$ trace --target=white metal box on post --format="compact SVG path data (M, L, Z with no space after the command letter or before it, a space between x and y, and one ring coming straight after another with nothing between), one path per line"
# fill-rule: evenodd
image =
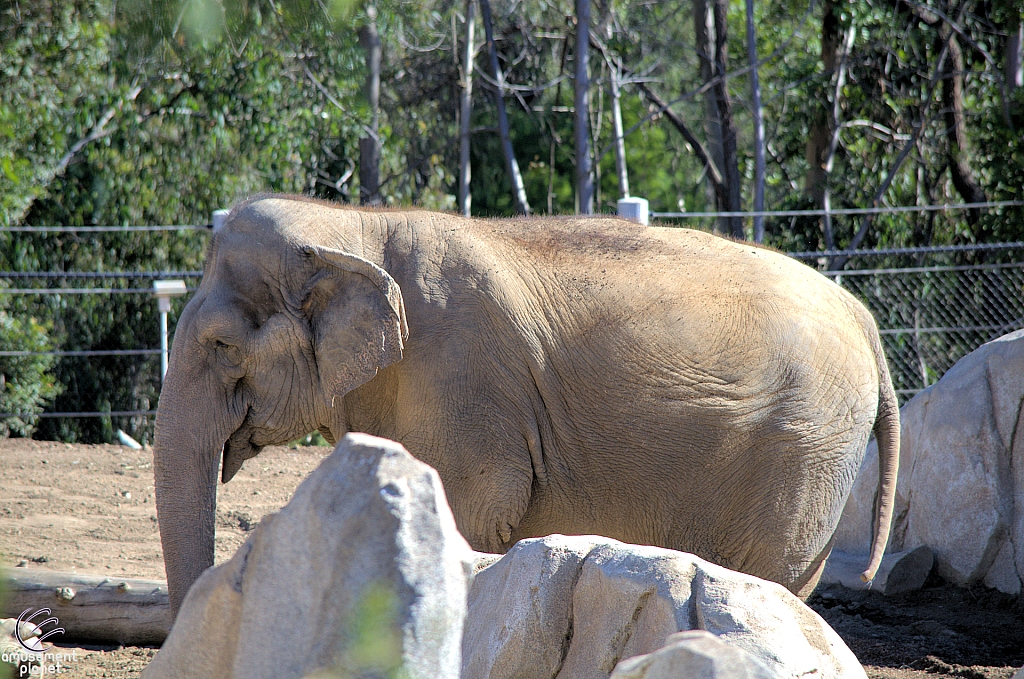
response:
M646 227L649 223L649 204L647 200L639 197L628 197L617 200L617 212L618 216L635 221Z
M212 223L212 230L215 234L221 229L226 221L229 214L230 214L230 210L224 209L213 211L211 225Z
M157 297L160 316L161 358L161 384L166 374L168 363L168 340L167 315L170 310L170 298L184 296L187 292L187 288L183 280L156 280L153 285L153 294Z

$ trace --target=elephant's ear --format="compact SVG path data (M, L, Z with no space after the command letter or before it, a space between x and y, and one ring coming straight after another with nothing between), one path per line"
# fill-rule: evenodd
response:
M372 379L378 370L401 360L408 329L402 292L395 280L382 268L359 256L339 250L309 246L304 250L317 265L318 270L304 292L302 306L311 323L316 364L327 407L333 407L335 399Z

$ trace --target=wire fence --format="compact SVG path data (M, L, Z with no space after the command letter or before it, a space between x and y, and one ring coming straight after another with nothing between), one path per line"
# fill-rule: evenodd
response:
M815 267L857 296L873 314L879 326L897 393L902 403L940 378L955 362L982 344L1024 326L1024 241L988 244L788 253L793 257ZM202 271L26 272L0 271L0 280L36 280L40 282L74 280L139 280L169 278L200 280ZM73 351L32 351L0 347L0 358L22 358L40 356L87 359L126 356L146 357L161 353L161 349L96 349ZM1 295L108 294L153 294L152 287L66 287L0 288ZM156 410L115 410L103 411L24 413L0 413L0 419L11 417L147 417L155 414ZM43 232L201 229L205 226L139 227L52 227L8 227L4 231L38 231ZM910 208L875 208L829 212L849 215L975 208L974 204L958 206L926 206ZM680 219L720 218L724 213L652 213L656 217ZM818 217L825 211L788 211L763 212L765 216L796 217ZM841 272L827 269L838 257L846 262ZM1024 205L1021 201L984 204L986 206ZM749 219L753 213L736 213Z
M872 313L878 323L894 384L902 402L935 382L961 358L986 342L1024 327L1024 242L958 250L945 248L910 254L871 253L857 255L859 267L838 272L825 272L860 299ZM914 259L916 266L899 266L901 260Z

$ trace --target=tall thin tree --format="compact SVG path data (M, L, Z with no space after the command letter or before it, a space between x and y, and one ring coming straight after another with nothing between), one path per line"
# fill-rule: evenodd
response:
M693 0L694 28L701 83L706 83L714 79L716 70L714 62L715 44L714 11L708 0ZM704 126L706 141L705 147L709 161L709 166L720 170L724 168L724 160L722 152L722 134L715 90L709 90L704 96L705 111ZM720 174L713 182L711 174L705 174L706 200L720 211L728 210L728 195L725 189L724 175ZM715 222L715 229L721 233L729 233L729 225L723 217Z
M732 119L732 109L728 89L728 80L726 76L728 72L727 25L728 0L713 0L713 9L715 32L715 53L714 57L716 73L721 79L714 87L716 101L722 133L722 146L725 184L728 190L728 204L725 208L731 212L739 212L741 208L740 197L741 184L738 165L737 138ZM734 216L727 219L730 235L738 239L745 238L742 217Z
M499 63L494 38L492 14L489 0L479 0L491 65L496 85L495 98L499 121L499 132L501 139L501 144L507 172L511 183L514 209L521 214L530 214L531 210L528 202L522 177L512 146L510 136L509 124L504 102L504 78Z
M957 37L946 22L939 24L939 37L948 43L949 58L941 79L941 96L947 140L947 156L952 183L966 203L978 203L986 201L986 195L974 175L969 160L971 156L967 136L964 100L964 85L965 61ZM976 223L980 218L980 210L970 210L967 217L971 223Z
M378 205L382 202L379 180L380 141L379 136L379 105L381 54L381 43L376 24L377 10L372 5L367 8L367 23L362 26L359 33L360 41L366 52L367 77L366 82L366 93L372 118L366 129L367 135L359 140L360 159L359 166L360 192L360 204L365 205Z
M804 191L816 204L820 204L825 184L826 174L824 170L825 156L830 144L833 122L826 104L823 102L816 106L811 117L805 149L807 168L804 181ZM824 74L835 74L839 63L840 35L840 23L834 0L826 0L823 4L820 42L821 46L820 56Z
M1013 89L1024 87L1024 38L1024 17L1018 16L1015 21L1011 22L1006 40L1005 49L1004 76L1011 93Z
M465 216L470 216L472 198L470 188L471 175L470 156L472 101L472 82L475 58L475 0L466 0L465 54L463 70L463 83L460 106L460 155L459 210Z
M630 194L623 130L623 126L621 110L621 97L622 65L617 58L613 61L609 61L609 80L612 109L612 116L616 169L620 198L628 198Z
M754 126L755 179L754 212L760 212L764 210L765 170L765 137L757 59L756 32L754 21L754 0L746 0L746 25L748 60L750 68L752 113ZM764 216L756 215L753 219L753 240L758 243L762 242L764 235Z
M575 70L574 106L575 110L575 128L576 189L579 214L593 214L594 190L592 162L590 151L589 110L588 100L589 86L590 0L575 0L576 16L576 36L574 56Z

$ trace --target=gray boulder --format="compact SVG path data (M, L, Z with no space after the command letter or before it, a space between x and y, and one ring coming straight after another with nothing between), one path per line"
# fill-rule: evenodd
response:
M207 570L191 588L166 643L143 673L144 679L203 677L298 679L311 676L388 677L400 665L409 679L457 679L461 669L460 647L474 556L456 528L436 471L411 457L399 443L360 434L350 434L298 488L292 500L277 514L265 519L228 563Z
M947 581L963 586L981 583L1011 594L1020 594L1024 572L1024 440L1020 409L1024 400L1024 331L1018 331L989 342L959 361L936 383L910 400L901 410L901 457L890 552L906 552L923 545L934 551L937 573ZM866 555L870 541L878 473L877 447L872 442L841 518L834 548L852 555Z
M620 661L660 650L670 636L680 631L704 630L754 657L771 677L865 678L862 667L837 634L815 613L784 587L711 564L689 554L653 547L629 545L598 536L555 536L520 541L499 561L479 571L472 586L463 647L463 679L600 679L609 677Z
M922 545L914 549L901 552L885 554L874 578L869 582L862 581L861 577L868 559L867 555L851 555L838 550L833 550L828 559L820 581L821 585L838 584L850 589L876 591L886 595L893 595L918 590L923 586L934 565L934 555L929 547Z
M628 659L619 663L611 675L611 679L773 679L774 675L758 660L738 647L727 643L709 632L698 630L691 630L670 635L665 646L653 653Z

